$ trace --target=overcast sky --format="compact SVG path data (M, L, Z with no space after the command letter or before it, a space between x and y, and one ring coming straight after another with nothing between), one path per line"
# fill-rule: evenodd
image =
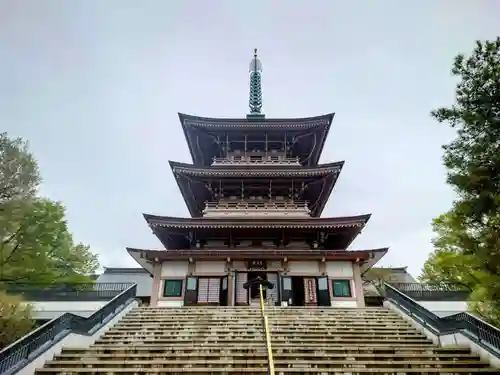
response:
M441 145L451 140L454 132L430 118L430 109L453 102L454 81L449 72L454 55L472 50L475 39L491 39L500 34L500 2L493 0L268 1L58 0L0 0L0 130L29 140L40 165L44 180L40 193L65 204L70 227L77 240L90 244L104 267L136 266L124 247L161 248L159 241L153 236L141 214L150 213L172 216L189 216L186 207L166 161L192 161L176 112L212 117L244 117L248 111L248 66L254 46L258 48L263 67L264 111L268 117L302 117L337 112L320 162L347 161L323 216L373 214L366 228L350 248L357 249L391 246L381 265L407 266L416 277L432 247L430 220L449 208L454 194L445 184Z

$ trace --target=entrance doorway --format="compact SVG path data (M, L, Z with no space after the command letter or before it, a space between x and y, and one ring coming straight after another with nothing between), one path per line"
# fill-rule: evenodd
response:
M304 280L304 277L300 276L293 276L291 277L292 283L292 305L295 306L305 306Z
M262 271L249 271L247 275L247 281L251 281L259 277L264 280L267 280L267 273ZM249 291L249 295L250 301L261 298L260 297L260 291L259 285L254 284L250 287ZM264 299L266 299L267 295L267 291L264 287L263 294Z

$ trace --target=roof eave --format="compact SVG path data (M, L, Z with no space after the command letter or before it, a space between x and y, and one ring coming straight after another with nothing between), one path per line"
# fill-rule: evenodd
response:
M169 164L178 187L190 214L193 217L202 217L202 212L198 208L195 201L191 197L187 196L188 192L180 180L179 175L175 170L175 165L180 163L169 161Z
M370 250L371 256L369 260L360 265L360 273L363 274L371 268L381 260L387 253L389 249L387 246L386 248L382 248Z
M141 250L127 247L126 249L130 256L147 272L151 275L153 276L153 265L146 259L141 256L142 252Z
M318 164L322 154L324 146L326 142L333 119L336 113L332 113L328 115L329 117L327 124L324 128L323 131L323 135L322 135L320 144L317 148L315 152L315 156L313 160L312 159L310 164Z

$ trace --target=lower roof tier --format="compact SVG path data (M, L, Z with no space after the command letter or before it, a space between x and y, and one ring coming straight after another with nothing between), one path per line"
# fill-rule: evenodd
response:
M359 264L361 273L365 272L378 262L387 252L389 248L382 248L366 250L344 251L320 250L288 250L284 249L271 251L241 250L178 250L174 251L164 250L151 250L131 248L127 248L128 253L147 271L152 274L154 264L166 261L186 261L190 262L203 261L218 261L223 260L229 262L235 260L258 260L309 261L351 261Z
M345 250L352 242L366 224L370 217L370 214L348 217L322 218L276 218L272 219L251 217L247 218L180 218L150 215L144 214L145 218L153 232L167 249L176 250L185 250L192 249L196 250L212 248L225 249L236 249L255 247L273 249L289 249L298 246L304 248L338 250Z

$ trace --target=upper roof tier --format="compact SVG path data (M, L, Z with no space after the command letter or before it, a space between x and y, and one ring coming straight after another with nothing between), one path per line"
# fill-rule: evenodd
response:
M226 157L229 152L241 152L257 150L271 154L276 151L285 152L288 157L293 158L298 157L300 164L307 166L312 166L318 163L334 114L332 113L320 116L304 118L272 119L251 117L247 118L233 119L199 117L178 113L194 164L210 166L215 158Z
M208 202L215 202L226 199L231 200L247 200L260 199L296 201L306 202L312 217L319 217L324 208L342 168L343 162L324 164L308 167L303 167L290 165L282 166L261 166L257 165L247 166L198 166L170 161L170 165L177 182L190 213L194 217L201 217Z

